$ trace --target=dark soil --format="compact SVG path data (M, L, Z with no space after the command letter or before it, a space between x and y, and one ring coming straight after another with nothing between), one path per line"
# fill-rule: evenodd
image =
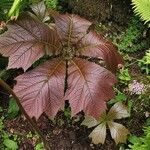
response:
M54 123L48 119L45 115L41 116L39 120L38 121L38 126L46 137L47 140L51 148L51 150L117 150L119 149L111 138L110 135L109 130L108 132L106 140L104 145L101 144L97 145L92 144L90 138L89 140L88 136L92 130L93 129L88 129L84 126L80 126L81 121L77 122L73 121L75 120L70 120L70 122L68 122L62 112L58 114ZM13 120L6 120L5 122L6 130L11 134L17 134L20 140L21 141L19 150L34 150L35 143L33 139L29 139L26 135L31 131L34 133L32 129L25 119L24 121L21 116L20 116ZM146 119L144 115L136 113L135 113L128 119L118 122L123 124L129 129L131 133L136 135L139 136L143 133L142 128L144 124ZM79 119L82 120L83 117L82 114L78 116L82 117ZM61 125L60 122L64 122ZM62 120L63 118L64 116L64 120Z

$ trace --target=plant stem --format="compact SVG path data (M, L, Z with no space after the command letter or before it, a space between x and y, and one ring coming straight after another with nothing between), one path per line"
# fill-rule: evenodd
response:
M16 102L20 109L23 114L28 121L32 127L37 133L40 137L43 143L46 150L50 150L50 147L49 147L45 137L44 136L36 124L30 117L26 112L22 105L23 104L21 104L19 99L13 91L8 84L1 79L0 80L0 84L3 88L7 90L9 94L13 96L15 98Z

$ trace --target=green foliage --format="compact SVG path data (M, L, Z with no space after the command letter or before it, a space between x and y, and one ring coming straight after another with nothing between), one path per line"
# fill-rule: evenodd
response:
M14 0L0 0L0 20L5 20L7 18L7 14L12 5Z
M131 80L131 76L130 76L128 68L124 69L123 67L120 71L120 72L118 76L119 79L121 83L128 84L127 82Z
M3 10L10 9L14 1L15 0L1 0L0 3L0 9L5 9Z
M20 12L29 4L28 0L1 0L0 3L0 20L7 20L12 17L15 18L13 17L17 18L18 17Z
M19 109L19 108L14 98L10 98L9 103L8 112L7 113L7 117L11 119L16 117L18 115Z
M129 140L131 144L129 146L131 150L149 150L150 146L150 126L146 127L144 129L144 136L142 137L131 136L129 139Z
M6 150L17 150L18 148L18 146L16 142L12 140L8 139L5 139L3 143L6 147Z
M124 52L128 52L130 53L139 51L146 47L148 47L148 45L146 41L143 36L144 29L144 25L140 22L138 18L133 17L131 21L128 26L128 27L124 33L120 36L118 40L120 41L118 43L116 42L118 47L120 51ZM117 40L116 38L115 40Z
M47 8L56 9L58 4L58 0L45 0L45 1Z
M144 57L140 60L139 61L138 65L140 66L142 71L146 72L147 76L148 75L150 74L150 48L146 53Z
M141 19L145 21L145 23L149 22L150 20L150 0L132 0L133 7L135 14L139 15L141 18Z
M115 89L117 93L115 97L116 98L114 98L107 103L109 104L113 104L119 102L124 102L127 98L127 96L123 93L117 89Z
M8 18L15 17L16 19L19 15L21 11L22 12L29 3L28 0L14 0L14 1L11 7L8 12Z
M14 0L13 4L11 8L8 13L9 18L10 17L14 16L18 17L19 15L20 10L21 6L21 2L23 1L19 0Z
M44 148L42 143L38 143L35 148L35 150L43 150Z
M3 115L0 119L0 141L2 141L2 143L0 143L0 149L4 150L2 149L9 150L17 150L18 149L18 145L16 141L17 140L17 136L15 135L11 135L5 131L4 119Z
M27 139L32 140L34 139L34 142L36 142L35 146L35 150L43 150L44 148L44 146L42 142L39 143L39 138L38 134L34 133L30 131L29 133L28 131L28 134L26 136Z

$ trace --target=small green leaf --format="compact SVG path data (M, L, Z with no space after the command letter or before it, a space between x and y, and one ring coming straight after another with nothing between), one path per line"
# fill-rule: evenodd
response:
M137 137L132 135L133 136L129 136L128 141L129 139L129 142L133 144L136 143L140 143L140 138Z
M122 102L126 100L127 96L123 93L118 90L116 91L118 92L114 99L110 100L108 103L109 105L110 103L110 105L118 102Z
M117 101L122 101L126 99L126 95L124 93L118 92L117 96L116 97Z
M42 143L38 143L35 148L35 150L43 150L44 148Z
M16 117L18 115L19 109L19 108L14 98L10 98L8 110L8 113L7 111L8 116L7 117L11 119Z
M18 149L18 145L17 142L14 141L9 139L5 139L3 143L9 150L17 150Z
M121 69L120 72L119 76L118 76L120 80L125 81L130 81L131 79L131 77L129 73L128 69Z

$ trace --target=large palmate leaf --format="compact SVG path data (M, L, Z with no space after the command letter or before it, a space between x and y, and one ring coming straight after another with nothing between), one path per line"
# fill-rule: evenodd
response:
M64 102L63 98L64 94L64 90L65 70L65 66L64 62L58 59L52 61L48 61L35 69L24 74L16 78L18 84L14 87L14 91L16 94L20 99L23 106L27 112L31 117L36 117L37 120L44 111L47 115L52 117L56 115L57 111L63 106Z
M34 62L44 55L47 48L50 52L56 53L55 52L60 49L60 44L58 40L57 39L57 35L56 31L55 31L44 24L28 16L25 15L16 21L12 22L8 24L8 31L2 35L0 37L0 53L7 57L9 56L9 60L8 69L11 68L18 68L22 67L26 71L33 63Z
M65 100L68 100L70 104L73 116L81 111L88 115L98 118L102 112L106 109L106 101L114 97L113 86L116 82L114 74L118 67L118 65L123 63L123 61L113 44L104 39L99 35L93 32L89 32L87 31L91 24L92 23L76 15L69 15L71 14L62 15L56 12L51 13L55 20L55 24L54 28L46 25L37 19L40 14L38 14L41 10L41 20L42 22L44 16L45 8L42 3L32 8L37 16L32 17L26 16L21 17L16 21L9 23L8 31L0 37L0 52L5 56L9 56L9 63L8 68L17 68L21 67L26 70L38 59L43 55L48 54L59 58L46 62L42 65L16 78L17 82L16 86L14 88L15 93L16 93L25 109L31 117L38 119L40 115L44 112L50 117L54 117L58 111L64 104ZM88 58L99 58L95 60L101 60L106 65L99 65L93 62L88 61L88 59L85 59L84 55L88 56ZM64 86L68 88L64 91ZM65 71L65 64L67 69ZM40 7L44 8L40 10ZM64 85L65 82L67 86Z
M106 101L114 97L114 93L112 87L112 85L116 82L115 77L113 74L104 68L98 65L79 58L76 58L71 61L68 68L68 89L65 98L69 100L72 110L72 115L74 115L78 113L78 112L82 110L87 114L89 114L95 117L99 117L100 113L104 110L106 109Z
M86 116L84 122L83 120L82 125L86 125L89 128L93 127L97 125L97 127L90 133L89 137L92 138L92 142L95 144L99 144L100 143L104 144L106 136L106 128L107 124L110 130L111 136L115 141L116 144L121 143L125 143L127 138L127 136L129 133L128 129L126 129L123 125L114 122L115 119L119 119L129 117L129 113L128 112L127 107L120 102L117 102L109 111L107 115L105 111L101 114L101 115L98 121L94 118L90 116Z

